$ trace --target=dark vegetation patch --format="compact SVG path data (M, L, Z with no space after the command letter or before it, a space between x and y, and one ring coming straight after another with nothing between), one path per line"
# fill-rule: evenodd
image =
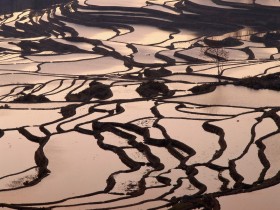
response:
M144 71L144 75L147 77L162 77L172 75L172 72L169 70L162 68L158 69L160 70L156 70L146 69Z
M218 201L214 196L210 194L208 195L204 194L203 196L195 198L192 198L192 196L183 196L183 197L180 202L175 198L173 196L172 200L175 204L169 209L172 210L177 210L196 209L200 209L209 210L220 209L220 206Z
M227 37L229 38L226 38L222 40L214 40L206 38L204 39L204 43L205 43L210 47L233 47L240 46L244 43L242 42L241 41L237 39L232 37Z
M223 82L209 83L196 86L188 90L195 94L201 94L210 92L214 91L217 86L231 84L237 86L241 86L249 88L256 90L265 89L271 90L280 91L280 75L278 74L271 74L266 76L258 77L248 77L232 82Z
M40 42L35 42L27 40L22 41L17 44L16 45L21 48L24 53L28 55L36 52L49 51L57 52L58 54L63 53L74 53L72 52L82 53L87 52L87 51L79 49L78 47L71 45L60 43L50 39L46 39L42 40L38 41Z
M164 83L155 81L149 81L141 84L136 90L140 96L149 98L159 96L170 96L174 95L175 91L173 91L169 90L168 85L167 87Z
M9 109L11 107L7 104L3 105L2 106L1 104L0 109Z
M50 100L46 97L43 95L38 95L26 94L24 95L23 95L13 100L13 102L28 103L39 103L50 102Z
M215 90L217 85L217 83L209 83L205 84L199 85L193 87L190 89L188 90L195 94L199 94L211 92Z
M189 65L186 69L186 73L192 73L193 71L192 67L190 66Z
M28 85L24 87L23 91L25 91L33 89L35 85Z
M260 43L264 43L266 47L278 47L276 48L280 49L280 33L278 32L268 32L262 36L256 35L252 35L250 38L251 41Z
M67 106L61 108L61 113L64 118L68 118L74 116L76 113L76 108L80 105L72 104L71 105L67 105Z
M280 76L277 74L273 74L269 75L260 77L248 77L235 82L234 81L234 85L238 86L242 86L250 88L257 90L262 89L266 89L279 91L280 89Z
M107 99L113 96L113 94L110 88L110 86L94 81L89 84L89 87L76 94L69 94L66 96L66 100L70 102L87 102L91 100L93 98L95 98L103 100Z

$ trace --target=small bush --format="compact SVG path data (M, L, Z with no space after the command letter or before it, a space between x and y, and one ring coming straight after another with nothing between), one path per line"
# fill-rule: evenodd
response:
M195 94L199 94L206 93L214 91L217 85L218 84L210 83L208 84L204 84L193 87L190 89L188 90Z
M50 102L50 100L46 97L43 95L38 95L38 96L30 94L25 94L27 95L23 95L13 100L13 102L28 103L39 103Z
M66 118L74 116L76 113L76 108L79 106L75 104L70 104L72 105L68 105L66 106L61 108L61 112L62 116Z
M147 77L162 77L172 75L172 72L166 69L162 68L158 70L154 70L146 69L144 71L144 75Z
M280 79L279 75L275 74L270 74L272 75L261 76L263 77L248 77L240 80L236 82L234 82L234 85L238 86L242 86L250 88L257 90L262 89L266 89L279 91L280 89Z
M172 96L174 93L174 91L170 91L168 87L163 83L155 81L147 81L149 82L142 83L136 90L140 96L141 95L143 97L147 97L149 98L159 96Z
M66 100L70 102L87 102L91 100L93 98L101 99L104 100L109 98L113 96L113 94L110 88L110 86L97 82L93 81L89 86L88 88L76 94L69 94L66 96Z

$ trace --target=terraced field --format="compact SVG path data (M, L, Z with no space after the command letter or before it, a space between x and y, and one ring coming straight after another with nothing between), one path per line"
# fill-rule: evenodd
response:
M276 0L124 0L50 0L2 0L0 4L0 72L0 206L4 209L148 209L264 210L278 210L280 203L278 196L280 192L280 86L280 2Z

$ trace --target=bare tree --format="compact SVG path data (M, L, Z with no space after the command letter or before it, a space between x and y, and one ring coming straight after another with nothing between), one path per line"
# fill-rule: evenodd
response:
M202 47L201 50L201 54L202 52L203 56L206 56L212 59L214 63L216 63L217 68L218 72L218 79L220 83L220 78L222 74L223 66L223 61L227 60L229 54L228 51L224 50L226 49L222 47Z

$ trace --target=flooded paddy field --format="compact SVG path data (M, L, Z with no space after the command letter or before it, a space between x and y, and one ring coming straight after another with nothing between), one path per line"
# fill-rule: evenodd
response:
M49 0L2 0L0 7L0 208L7 209L165 209L182 210L188 209L227 210L243 209L250 210L279 210L280 175L280 2L276 0L143 0Z

